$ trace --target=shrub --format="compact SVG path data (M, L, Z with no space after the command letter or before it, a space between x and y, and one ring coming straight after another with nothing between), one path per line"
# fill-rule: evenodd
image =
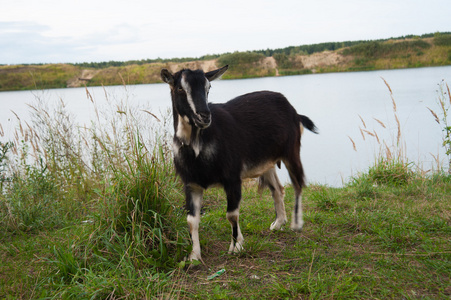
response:
M259 77L272 75L271 70L266 68L262 65L257 64L266 57L263 54L254 52L235 52L222 55L218 58L218 65L229 65L229 69L223 76L224 79L233 78L238 78Z
M451 35L449 34L439 34L434 36L434 40L433 41L436 46L451 46Z
M250 64L258 62L265 57L263 54L247 51L249 52L237 52L226 54L223 55L218 58L218 61L220 65L228 65L231 67L238 66L244 64Z
M28 166L26 174L22 175L16 174L12 177L3 197L3 206L0 210L0 222L5 231L35 231L44 228L51 229L56 226L60 226L66 223L67 218L61 218L62 203L63 201L62 196L59 192L56 185L43 162L39 167Z
M431 45L423 40L414 40L412 41L388 42L381 42L375 41L359 44L343 50L342 53L344 55L350 55L361 56L367 58L375 58L384 57L388 55L392 57L396 57L399 53L403 53L411 51L417 52L431 47Z
M273 56L276 61L279 68L284 69L303 69L304 67L301 60L297 61L295 56L289 56L285 54L277 53Z
M399 159L394 159L390 160L385 158L380 158L378 162L374 166L369 169L368 174L368 180L374 184L378 184L392 186L399 186L408 184L410 180L414 178L414 172L410 169L408 164L403 161Z

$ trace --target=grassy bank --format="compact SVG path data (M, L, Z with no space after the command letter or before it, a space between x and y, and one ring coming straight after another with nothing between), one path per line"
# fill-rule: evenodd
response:
M451 65L451 33L425 34L420 37L413 36L373 41L362 41L318 44L256 51L238 52L205 56L197 59L191 58L164 60L160 59L124 62L87 63L73 64L25 65L0 66L0 91L57 88L70 87L133 84L143 84L160 82L159 72L163 67L174 71L183 68L201 68L205 70L211 70L229 63L230 68L223 79L229 79L302 74L406 68Z
M2 237L1 255L2 259L0 296L14 299L61 298L127 299L160 298L204 299L257 298L271 299L290 298L418 298L447 299L451 294L449 282L451 266L450 240L451 182L449 177L438 175L428 179L416 178L401 186L375 187L373 179L357 179L347 187L338 189L312 185L304 193L304 202L306 226L301 234L289 231L269 232L269 225L273 220L273 206L269 192L259 197L253 184L245 188L241 222L245 238L245 251L239 255L228 255L226 251L230 238L230 229L226 219L224 194L216 191L208 192L204 207L206 212L202 219L201 240L205 265L179 269L172 259L165 267L166 255L161 258L159 234L153 237L158 244L146 242L154 227L138 218L130 221L131 228L127 231L117 231L105 216L94 218L90 215L74 219L62 228L46 228L33 232L17 232ZM180 238L187 238L184 214L175 214L166 229L172 232L176 231ZM176 237L167 251L177 254L177 245L184 253L188 246ZM222 268L226 273L211 281L206 278ZM91 213L106 210L100 204L91 208ZM182 207L180 196L170 203ZM287 191L287 200L294 195L290 187ZM59 218L67 218L68 211L59 214ZM293 208L290 200L286 209ZM82 223L92 219L92 224ZM131 218L136 214L129 212Z
M240 220L245 242L245 251L236 256L226 253L230 239L230 226L225 216L226 202L223 190L213 189L205 193L200 235L204 264L190 264L182 261L190 249L181 184L174 175L167 142L171 131L168 127L168 116L153 117L145 107L129 107L125 102L110 103L109 108L94 108L108 113L98 115L89 128L77 126L62 105L53 109L46 107L45 101L40 100L30 109L34 112L32 126L18 124L16 138L10 143L2 143L0 151L0 259L0 298L13 299L148 299L153 298L208 299L355 298L415 298L446 299L450 297L451 257L451 177L443 172L431 174L422 172L394 152L383 151L373 166L340 188L312 184L305 190L303 200L305 224L302 233L291 232L287 227L277 232L270 232L269 227L274 217L272 199L268 190L259 195L255 182L249 180L244 186ZM293 189L286 187L286 211L292 211ZM226 272L210 281L207 277L224 268Z

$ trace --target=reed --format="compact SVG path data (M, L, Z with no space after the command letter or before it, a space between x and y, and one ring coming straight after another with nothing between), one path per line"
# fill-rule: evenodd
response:
M359 127L359 131L364 142L369 138L373 139L378 147L375 161L373 165L369 168L368 173L360 174L357 178L352 178L350 184L359 185L356 181L368 180L373 185L385 184L394 185L402 185L406 184L414 177L415 173L412 169L412 163L408 161L406 154L405 143L402 138L402 131L401 124L398 117L397 110L397 105L390 85L383 77L382 79L388 90L392 105L393 118L395 125L393 131L392 126L388 126L383 122L377 118L373 118L383 130L390 130L390 142L380 138L383 135L378 134L378 130L374 129L370 129L364 119L359 114L359 118L363 127ZM348 136L352 144L354 151L357 151L356 144L352 138Z
M438 95L437 100L437 104L439 111L439 115L435 111L428 107L427 108L431 113L437 123L441 126L442 132L442 145L445 149L446 154L448 159L448 174L451 175L451 121L449 117L449 111L451 107L451 96L450 89L447 83L446 84L443 80L439 85Z

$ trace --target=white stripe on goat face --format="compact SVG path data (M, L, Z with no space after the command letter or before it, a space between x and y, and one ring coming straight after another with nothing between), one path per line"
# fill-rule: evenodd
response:
M185 78L185 76L183 73L181 81L181 85L185 92L187 96L187 99L188 103L192 110L194 114L197 114L196 108L193 100L191 87Z
M191 87L187 81L184 75L182 75L181 84L181 85L185 92L187 96L187 100L190 107L194 113L195 114L197 115L197 111L195 105L192 95L192 91ZM205 82L205 95L208 102L208 96L211 85L210 81L206 79Z

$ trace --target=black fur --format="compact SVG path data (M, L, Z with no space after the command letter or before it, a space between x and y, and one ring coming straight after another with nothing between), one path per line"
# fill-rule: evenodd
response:
M307 117L299 114L282 94L268 91L255 92L243 95L222 104L206 103L205 87L207 83L206 79L213 80L220 70L207 73L200 71L182 70L172 75L168 70L162 70L162 79L170 84L173 107L174 123L174 131L178 129L180 118L187 117L192 130L189 142L174 134L174 160L176 171L185 185L187 214L194 215L192 200L189 194L190 186L200 187L206 189L210 186L218 184L224 187L227 195L227 211L232 212L239 207L239 203L241 199L241 190L242 176L244 169L251 169L260 165L265 162L276 163L280 166L280 161L284 162L290 174L297 195L299 195L305 183L304 178L304 173L300 159L300 147L301 133L300 124L311 131L316 132L316 128L313 122ZM187 96L181 88L182 77L191 86L197 111L210 116L197 116L197 118L211 118L211 125L203 129L197 128L192 108L188 105ZM237 238L236 224L232 224L233 230L233 240Z
M175 164L176 170L185 184L194 183L204 188L216 184L226 186L233 182L241 181L240 176L244 166L253 167L264 161L278 161L284 158L289 159L298 154L300 143L300 121L308 129L315 130L313 122L307 117L298 115L295 110L282 94L266 91L244 94L224 104L209 104L212 122L211 126L202 130L195 129L199 133L193 134L193 138L198 134L199 142L203 148L212 144L215 151L213 157L207 156L201 151L197 158L193 149L188 146L183 146L175 156ZM298 183L304 186L303 173L299 176L303 180ZM175 137L175 143L180 144L179 139ZM175 130L177 127L177 122L175 122Z
M188 146L181 147L175 158L175 164L177 172L185 183L195 183L204 188L217 183L225 186L231 181L237 181L245 164L249 167L258 166L261 162L270 160L277 161L283 158L293 156L297 147L287 147L287 145L298 145L300 140L299 118L295 110L281 94L266 91L247 94L236 98L224 104L209 104L212 121L211 127L201 130L196 129L197 134L192 134L193 138L198 134L199 142L203 148L210 145L214 145L215 152L213 157L206 157L201 150L199 157L195 157L194 150ZM175 142L180 143L176 136Z

